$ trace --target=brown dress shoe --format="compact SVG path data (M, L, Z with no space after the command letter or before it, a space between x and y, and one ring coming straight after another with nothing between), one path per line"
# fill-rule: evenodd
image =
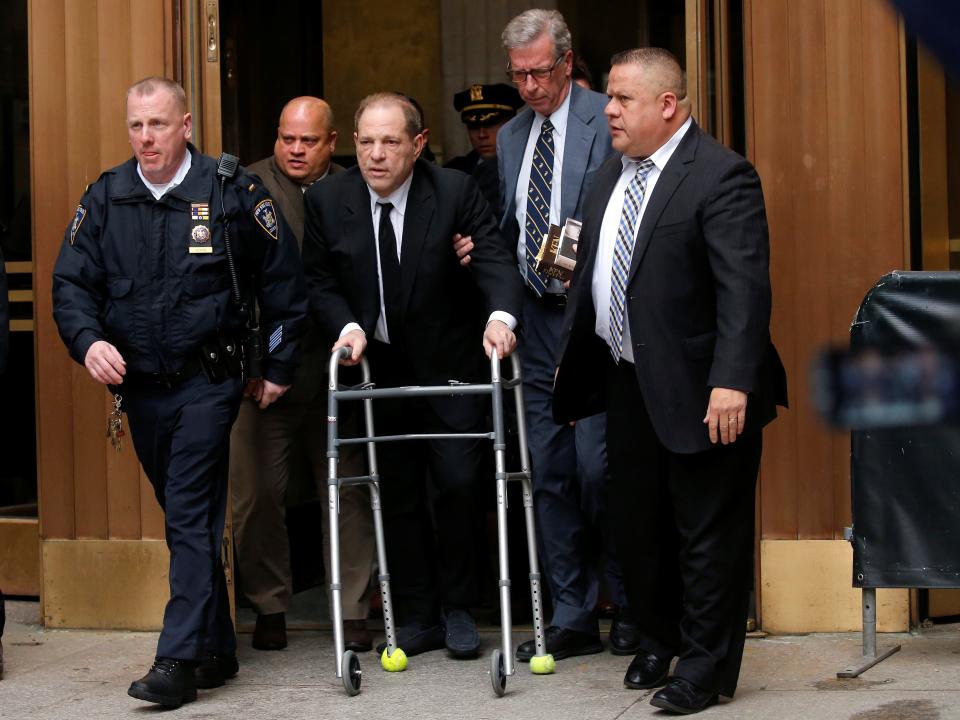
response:
M259 650L281 650L287 647L287 642L285 618L285 612L270 614L258 614L252 640L252 647Z
M345 649L357 652L366 652L372 650L372 636L367 626L367 621L363 619L343 620L344 641Z

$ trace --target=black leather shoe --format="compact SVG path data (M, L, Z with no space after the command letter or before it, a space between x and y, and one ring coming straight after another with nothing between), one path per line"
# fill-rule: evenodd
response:
M611 623L609 635L610 652L615 655L634 655L640 653L642 648L639 626L632 620L627 612L619 608Z
M287 647L287 640L285 618L284 612L269 614L258 614L252 640L252 645L255 649L268 651L275 650L281 650Z
M444 648L444 632L441 626L438 624L425 628L418 626L406 626L397 628L396 633L398 647L403 650L408 658L426 652ZM376 651L380 656L386 647L386 642L378 644Z
M653 654L641 652L631 662L624 677L624 686L633 689L647 689L661 686L665 684L668 676L671 658L661 658Z
M694 714L718 702L718 695L701 689L685 679L681 678L674 678L667 685L652 696L650 704L656 707L678 714Z
M195 671L196 687L202 689L208 689L223 686L226 680L234 678L238 674L239 666L236 656L210 653L206 653Z
M477 656L480 646L480 640L474 619L467 610L457 609L447 613L445 617L445 645L450 654L457 658L472 658Z
M194 667L192 663L174 659L158 657L147 674L138 680L133 682L128 690L128 696L169 707L178 707L184 703L195 701L197 696Z
M603 648L598 634L584 633L565 628L555 626L551 626L546 629L545 636L547 653L553 655L554 660L559 660L573 656L593 654L601 652ZM535 641L531 640L523 643L517 648L516 655L517 660L527 662L533 657L536 651Z

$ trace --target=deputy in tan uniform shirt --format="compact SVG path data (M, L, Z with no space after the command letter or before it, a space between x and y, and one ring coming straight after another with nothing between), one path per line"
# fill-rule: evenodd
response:
M234 525L240 590L257 612L257 621L252 643L259 650L277 650L286 647L285 613L289 608L292 587L290 549L284 515L294 442L302 437L308 452L315 486L324 486L327 475L326 442L326 372L330 351L312 326L302 342L302 362L289 393L264 411L251 401L244 402L233 430L230 463ZM326 102L314 97L299 97L289 101L281 113L273 155L247 168L260 177L301 245L304 223L303 191L313 183L344 169L330 161L336 142L332 110ZM354 486L341 489L340 521L341 546L350 550L342 555L342 598L346 648L358 651L370 650L371 638L366 623L368 606L366 599L375 547L367 488ZM366 473L361 447L346 446L340 450L340 476L352 476ZM324 557L328 557L329 529L324 517Z

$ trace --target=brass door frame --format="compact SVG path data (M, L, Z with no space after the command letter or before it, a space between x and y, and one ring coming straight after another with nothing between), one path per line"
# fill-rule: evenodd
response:
M181 80L187 96L188 108L193 118L193 142L205 155L218 156L222 149L221 87L220 76L220 27L219 0L180 0Z
M731 77L729 35L729 0L685 0L686 58L687 94L691 101L692 113L701 127L728 147L732 141ZM709 80L711 67L714 88L712 100Z

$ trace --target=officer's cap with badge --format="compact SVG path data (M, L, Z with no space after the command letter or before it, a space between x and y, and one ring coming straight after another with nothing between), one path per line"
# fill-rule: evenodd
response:
M469 127L480 127L498 125L512 118L524 103L515 87L502 83L496 84L480 84L474 85L454 95L454 108L461 113L461 120Z

